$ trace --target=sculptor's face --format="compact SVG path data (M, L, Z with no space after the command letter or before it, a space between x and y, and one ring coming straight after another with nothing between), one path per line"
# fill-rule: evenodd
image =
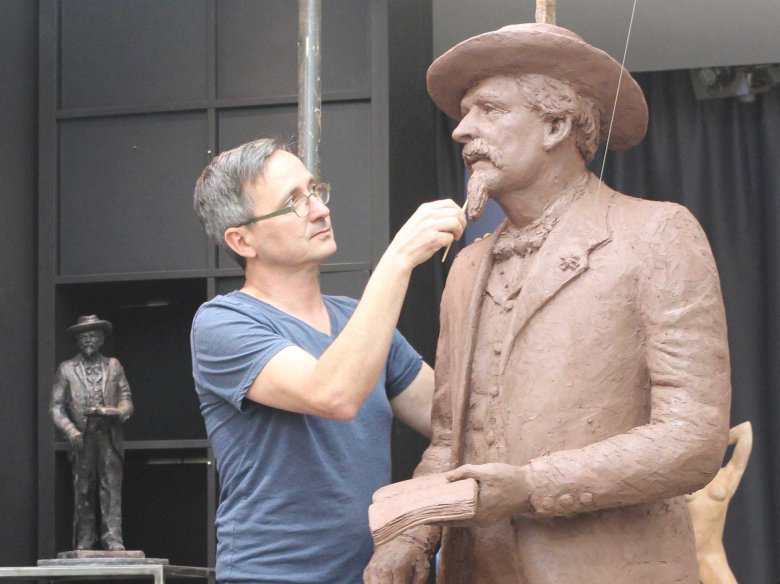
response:
M101 330L90 330L78 334L76 337L76 343L77 347L82 354L87 357L90 357L100 350L103 344L105 336Z
M289 267L311 262L320 262L333 255L337 248L331 225L329 207L320 200L312 198L309 202L309 212L306 218L302 218L293 213L284 214L246 227L253 235L251 240L256 250L265 262ZM262 176L246 187L256 202L254 214L259 215L270 213L287 205L292 198L306 194L312 185L317 182L298 157L280 149L269 158Z
M543 146L545 124L537 113L527 108L516 81L507 77L492 77L482 81L468 90L461 102L462 119L453 133L453 139L463 144L463 158L471 174L468 187L469 217L476 220L483 212L488 196L500 202L508 194L519 192L533 185L545 167L546 153Z

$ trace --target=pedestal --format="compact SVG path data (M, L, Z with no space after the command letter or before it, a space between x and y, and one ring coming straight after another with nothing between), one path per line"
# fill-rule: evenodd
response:
M70 562L69 564L43 565L32 567L12 567L0 568L0 580L6 579L21 580L45 580L52 581L79 578L99 579L104 578L108 580L135 579L146 577L152 578L155 584L164 584L167 579L190 578L207 579L213 583L214 570L210 568L171 565L158 563L116 563L113 559L109 559L112 563L95 564L95 560L89 560L82 558L67 560L40 560L50 562Z

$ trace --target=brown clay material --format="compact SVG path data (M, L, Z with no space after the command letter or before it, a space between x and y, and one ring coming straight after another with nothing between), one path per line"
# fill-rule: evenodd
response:
M705 235L691 213L677 204L645 201L617 193L585 170L598 144L611 97L583 89L615 73L613 62L591 58L598 50L544 25L517 25L465 41L432 64L428 83L435 101L449 113L456 102L460 124L453 133L471 173L469 188L470 215L478 215L482 197L494 198L508 217L495 234L464 249L454 260L442 300L433 413L433 438L415 475L444 472L450 481L473 477L480 487L474 520L417 527L378 548L365 573L366 582L425 582L410 568L441 539L439 584L698 584L694 533L683 495L704 487L718 471L727 442L730 400L730 373L725 316L716 266ZM647 120L643 97L628 94L627 107L618 107L615 120L623 146L641 140ZM551 69L548 76L524 74L539 67ZM507 47L522 44L530 50L511 53ZM499 55L500 69L489 57Z
M369 522L375 546L379 546L418 525L468 519L474 518L478 493L478 485L474 479L467 479L456 481L449 481L444 473L420 476L410 480L388 485L375 491L369 511Z
M427 74L428 91L438 107L455 120L461 120L460 102L467 90L480 80L492 76L510 74L545 74L575 85L578 92L602 104L601 131L602 139L606 138L613 103L620 77L621 65L605 52L586 43L575 33L552 24L526 23L506 27L463 41L439 57L430 67ZM639 143L646 133L648 110L642 90L628 72L624 72L620 85L620 99L617 104L616 119L612 131L609 147L618 150L627 149Z
M736 580L728 564L722 541L728 505L736 491L747 465L752 448L752 427L748 421L731 428L728 443L735 446L731 458L710 483L702 489L685 497L692 520L695 536L700 579L702 584L736 584Z

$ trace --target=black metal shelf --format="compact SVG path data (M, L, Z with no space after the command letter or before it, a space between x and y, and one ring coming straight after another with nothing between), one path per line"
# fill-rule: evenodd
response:
M228 278L243 276L243 271L239 268L203 268L205 269L190 270L114 273L67 275L60 275L55 278L55 284L60 285L87 284L138 281L151 281L183 279ZM360 272L373 269L371 263L367 262L324 263L321 267L321 272L326 273L351 272Z
M138 451L147 450L151 451L158 450L203 450L209 448L208 440L204 439L181 439L177 440L124 440L124 450L134 450ZM69 447L68 443L61 441L55 441L55 451L67 451Z
M206 111L210 109L224 110L282 106L297 106L297 95L282 95L260 98L247 97L243 98L220 98L215 100L201 101L173 104L154 104L135 106L124 106L59 109L56 114L57 120L83 119L140 115L150 115L164 113L202 111ZM325 93L321 96L323 105L331 104L370 101L371 97L366 91L358 90Z

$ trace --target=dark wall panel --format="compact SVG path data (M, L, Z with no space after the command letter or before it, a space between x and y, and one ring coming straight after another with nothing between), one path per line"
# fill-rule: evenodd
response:
M322 180L332 184L332 198L329 204L333 227L339 251L327 262L371 262L371 250L367 242L371 241L371 133L370 124L371 108L369 103L357 102L338 104L324 104L322 116ZM297 145L289 139L294 136L297 123L295 106L256 108L223 112L219 118L220 140L220 149L225 150L256 138L270 136L277 137L288 143L294 153ZM222 251L219 265L232 268L236 264Z
M363 271L337 272L326 272L321 274L321 287L324 294L343 296L359 299L361 297L366 284L370 276L368 269Z
M115 273L202 268L206 266L207 242L194 214L188 211L192 206L192 191L196 178L208 159L206 114L187 113L73 121L61 123L61 178L60 211L61 274Z
M207 99L207 0L69 0L61 3L61 104L64 109L109 106L128 106L188 102Z
M354 298L360 298L370 275L368 270L361 271L337 272L326 272L321 274L321 288L323 293L330 295L346 296ZM231 277L229 278L218 278L216 286L217 294L226 294L230 292L241 288L244 283L243 277Z
M0 446L0 566L32 565L36 557L36 487L37 483L36 428L36 292L37 128L37 3L26 0L3 0L0 24L3 54L0 60L0 190L0 308L0 393L2 400L0 411L0 427L3 433Z
M223 0L218 3L218 64L220 75L218 82L218 97L223 98L290 96L297 95L297 57L298 3L291 0ZM333 92L358 91L367 94L370 87L370 70L369 17L370 3L363 0L329 0L323 3L321 43L322 55L322 88L324 93Z
M225 110L219 113L219 138L218 142L220 151L224 151L235 147L243 143L259 138L274 138L285 144L295 153L297 146L297 106L278 106L248 109Z

